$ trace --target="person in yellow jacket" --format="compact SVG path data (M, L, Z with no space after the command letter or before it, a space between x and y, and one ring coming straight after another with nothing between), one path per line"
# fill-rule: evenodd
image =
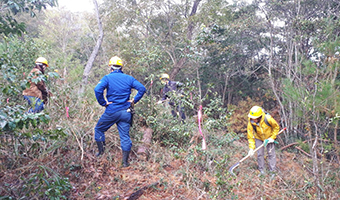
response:
M46 86L44 81L44 77L45 71L48 66L48 61L43 57L39 57L35 62L35 66L31 71L28 77L28 80L30 84L30 87L24 90L22 94L23 94L24 98L28 103L30 107L28 113L37 113L41 112L44 108L44 104L47 104L48 100L49 92Z
M272 173L276 171L276 163L275 144L274 142L278 134L280 128L278 124L275 119L268 114L266 114L262 108L258 106L253 106L248 115L247 136L249 144L249 151L248 155L253 157L255 148L256 148L264 143L264 148L262 148L257 151L257 155L258 167L261 174L265 174L264 150L265 147L267 149L268 157L269 169Z

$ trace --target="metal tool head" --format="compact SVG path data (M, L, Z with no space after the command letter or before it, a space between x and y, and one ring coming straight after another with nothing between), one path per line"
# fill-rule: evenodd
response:
M233 169L234 169L241 163L239 162L235 164L229 168L230 175L231 174L235 176L237 175L233 173Z

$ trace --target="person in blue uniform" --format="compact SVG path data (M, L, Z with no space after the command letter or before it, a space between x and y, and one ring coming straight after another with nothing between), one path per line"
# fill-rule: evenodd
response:
M164 87L162 92L162 96L161 100L158 101L157 104L160 104L164 102L169 99L169 104L171 107L172 108L171 113L173 117L175 117L180 116L183 123L186 118L184 111L184 107L180 104L183 104L180 102L179 101L177 106L174 101L170 99L169 93L173 91L174 91L180 94L183 92L178 89L184 85L183 83L175 81L170 81L170 78L168 74L164 73L160 76L161 83L165 86Z
M123 62L119 57L115 56L110 59L109 64L111 72L100 80L94 90L97 101L102 106L106 107L105 111L100 118L95 128L95 139L98 149L97 157L103 154L105 149L105 133L112 125L116 124L118 129L123 157L122 161L123 167L129 166L128 160L132 145L132 142L129 133L132 117L131 109L143 96L146 90L144 86L132 76L123 73L122 69L123 67ZM139 92L131 99L130 99L131 89L135 89ZM106 90L106 101L104 97L104 90Z

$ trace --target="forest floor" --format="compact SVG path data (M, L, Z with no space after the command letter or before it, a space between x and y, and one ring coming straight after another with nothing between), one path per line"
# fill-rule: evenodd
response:
M277 151L277 165L278 171L274 177L269 173L259 177L255 156L244 161L234 170L235 176L228 173L229 167L236 163L247 154L247 144L239 141L234 141L227 153L230 157L222 169L216 167L215 161L210 162L211 169L198 164L194 164L184 159L190 151L183 152L183 155L171 156L168 149L155 145L151 149L152 154L148 158L132 152L130 158L130 167L121 168L121 150L117 147L111 147L101 158L96 158L93 152L85 152L81 155L73 151L59 151L53 156L46 156L28 161L23 167L5 171L0 173L0 186L14 188L23 183L22 178L26 175L31 174L40 166L47 166L56 171L63 177L68 177L72 187L67 195L69 199L98 199L133 200L137 199L144 200L201 199L316 199L319 189L315 186L312 171L310 167L311 159L307 156L298 152ZM330 161L322 170L323 177L322 188L325 199L340 199L339 178L339 164ZM66 168L65 160L70 161Z
M79 171L80 177L70 176L73 187L71 199L81 199L89 197L95 197L95 199L127 199L132 200L136 199L145 200L162 199L166 200L179 199L293 199L315 199L317 194L317 188L312 186L312 173L305 163L312 162L309 158L302 154L290 153L287 151L277 153L277 164L278 172L274 177L268 173L263 176L259 176L256 159L252 158L246 160L234 170L236 176L227 173L228 168L239 161L244 156L240 151L236 151L235 155L231 155L231 161L226 165L230 165L224 170L225 188L227 190L224 195L217 195L216 187L223 187L216 184L221 177L217 176L213 170L208 170L198 165L192 165L187 163L184 159L176 158L172 158L162 163L158 160L147 159L132 153L130 167L124 168L121 167L121 154L118 148L113 154L117 156L111 161L104 156L100 159L96 159L90 154L86 154L84 159L88 160ZM328 199L340 199L340 191L328 185L332 189L324 192ZM329 163L329 169L325 169L325 174L329 174L328 170L339 169L339 165L335 163ZM237 140L235 146L244 147L240 149L247 149L246 144L240 144ZM179 157L185 157L185 155Z

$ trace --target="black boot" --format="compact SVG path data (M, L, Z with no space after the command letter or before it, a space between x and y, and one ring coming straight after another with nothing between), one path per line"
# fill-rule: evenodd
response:
M130 151L123 151L123 167L128 167L129 165L128 161L129 157Z
M98 157L104 153L105 147L105 141L101 142L103 141L96 141L98 148L98 154L97 152L96 157Z

